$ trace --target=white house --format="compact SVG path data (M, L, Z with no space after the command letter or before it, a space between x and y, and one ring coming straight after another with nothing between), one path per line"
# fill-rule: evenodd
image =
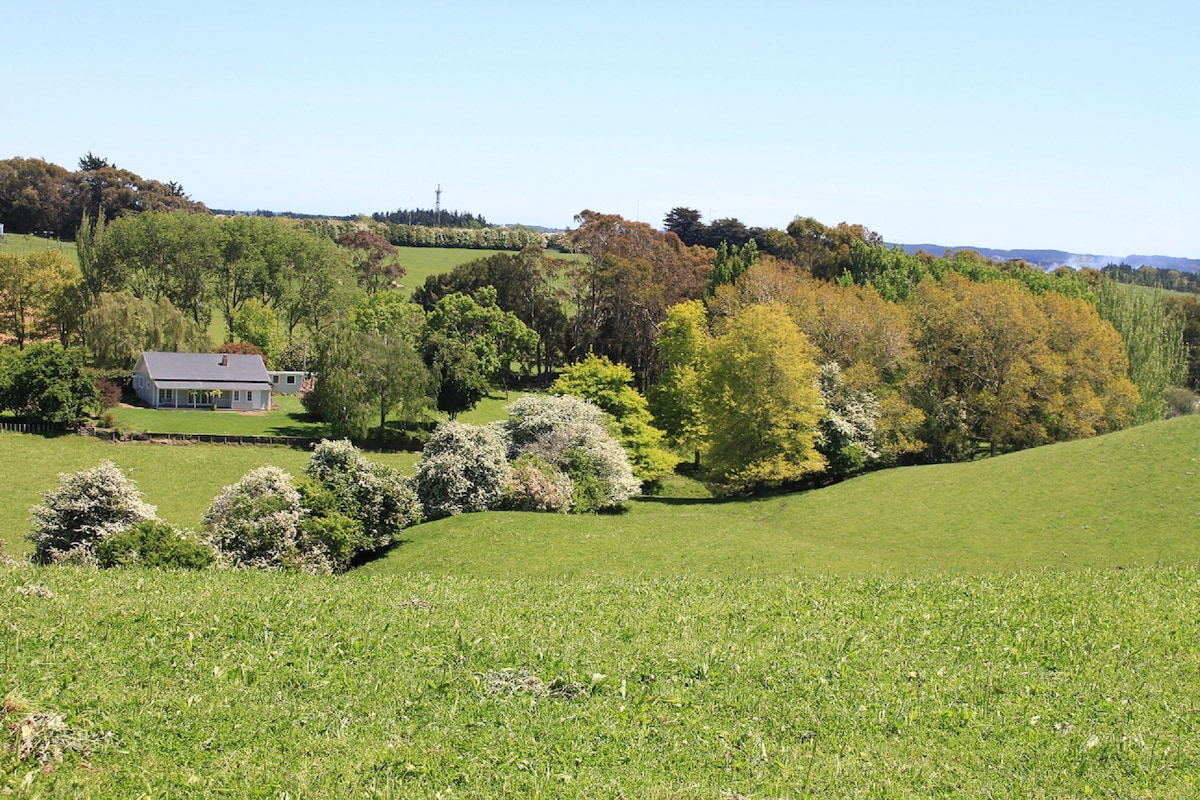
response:
M140 356L133 372L133 387L138 397L153 408L210 408L252 411L269 409L272 385L262 357L251 354L230 354L155 352L146 351Z
M299 392L305 379L312 376L312 372L302 371L276 370L268 370L273 390L278 394L295 394Z

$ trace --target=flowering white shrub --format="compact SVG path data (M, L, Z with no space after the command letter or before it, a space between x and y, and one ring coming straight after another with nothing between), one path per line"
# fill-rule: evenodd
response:
M60 474L60 488L45 493L43 502L31 508L34 527L29 537L34 545L33 560L37 563L94 563L94 550L98 543L141 522L155 519L155 507L146 503L132 480L118 467L110 461L103 461L93 469Z
M307 533L301 526L304 513L300 495L288 474L275 466L264 466L251 471L236 483L226 487L214 500L202 520L202 532L218 554L220 561L231 566L241 567L293 569L316 574L331 574L335 563L324 543Z
M530 453L566 474L573 481L572 510L579 512L618 508L629 498L640 493L642 484L634 475L626 452L608 429L608 418L599 408L584 400L567 395L524 397L507 408L511 418L504 424L509 444L508 454L513 460Z
M487 510L497 505L509 473L505 443L495 428L472 426L456 422L447 422L438 426L423 451L416 474L417 494L428 519Z
M385 547L395 541L400 531L422 520L422 508L411 480L394 468L371 462L348 440L323 440L316 447L305 471L308 476L318 481L334 494L339 503L341 512L360 523L373 548Z
M527 453L512 463L510 476L504 485L500 508L505 510L566 513L570 509L574 487L570 478L563 472L531 453Z
M846 385L839 366L835 361L821 365L818 386L827 413L820 423L815 443L817 448L827 459L826 473L841 477L858 471L881 456L876 440L880 410L879 404L872 392L852 392Z

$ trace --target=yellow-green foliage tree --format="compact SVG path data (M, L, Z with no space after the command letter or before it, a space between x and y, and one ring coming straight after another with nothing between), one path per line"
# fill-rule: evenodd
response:
M54 250L41 250L26 255L0 254L0 331L12 338L18 347L22 347L33 338L50 334L64 340L75 307L72 299L76 294L80 277L78 268L61 252Z
M815 349L795 324L785 308L775 305L750 305L730 316L723 333L714 339L709 349L701 380L702 404L707 425L706 456L708 465L730 485L747 488L795 480L824 468L825 462L815 446L816 429L824 411L816 384L818 375Z
M656 422L664 429L668 443L682 450L695 451L698 459L706 430L701 402L700 377L706 351L711 338L708 333L707 311L702 301L692 300L669 307L666 319L660 327L657 346L663 369L660 381L650 389L648 400Z
M634 475L644 483L654 483L673 471L678 459L662 447L663 431L654 426L646 398L632 386L634 377L631 368L592 353L587 358L566 368L550 388L552 394L569 395L590 401L613 418L617 427L618 439L629 456Z

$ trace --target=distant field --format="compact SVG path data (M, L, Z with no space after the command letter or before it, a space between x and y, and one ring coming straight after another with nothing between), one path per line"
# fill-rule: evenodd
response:
M410 247L398 247L401 264L406 268L407 274L400 282L402 287L410 292L422 285L429 276L450 271L458 265L508 251L456 248ZM583 257L576 254L566 254L547 251L549 256L567 260L577 260Z
M26 234L5 234L0 241L0 253L15 253L21 255L48 249L58 250L68 256L78 266L78 256L76 246L73 242L62 242L58 240L44 238Z

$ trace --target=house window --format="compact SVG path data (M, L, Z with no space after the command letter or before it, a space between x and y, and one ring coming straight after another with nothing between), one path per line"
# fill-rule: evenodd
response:
M277 375L273 375L271 376L272 382L277 384L279 381L279 376Z
M253 404L253 391L246 391L246 401L251 404Z
M233 390L232 397L233 402L240 402L240 394L241 394L240 390Z
M290 385L295 385L296 376L292 375L288 375L286 378L286 383Z
M158 391L158 404L160 405L171 402L173 399L173 390L160 388Z

